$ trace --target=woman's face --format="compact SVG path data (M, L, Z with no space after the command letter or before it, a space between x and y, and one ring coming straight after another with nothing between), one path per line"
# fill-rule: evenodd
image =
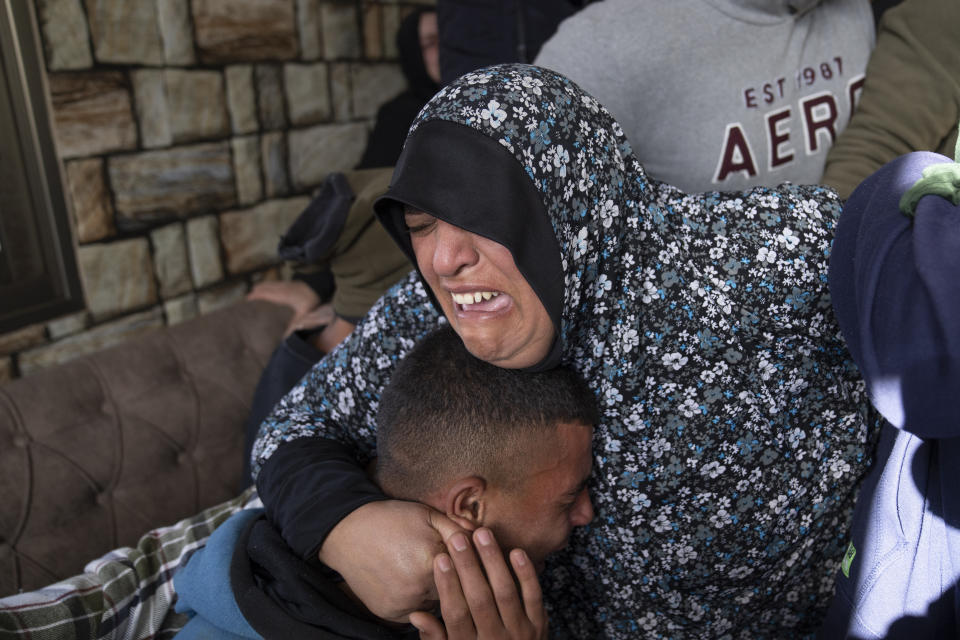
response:
M478 358L504 368L522 368L534 365L545 358L553 344L555 329L547 311L538 297L517 268L512 255L503 245L445 222L425 213L407 210L405 218L419 269L442 307L445 315L470 352Z
M425 68L428 75L434 83L440 84L441 78L439 59L439 42L437 16L436 12L428 11L420 15L418 26L418 34Z

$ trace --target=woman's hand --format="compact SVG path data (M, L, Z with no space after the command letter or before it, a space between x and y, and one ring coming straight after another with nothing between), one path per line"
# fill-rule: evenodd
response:
M534 566L524 550L514 549L510 554L510 563L513 568L513 575L490 529L480 528L472 536L480 557L479 561L465 534L461 531L447 538L448 554L439 554L434 561L434 577L439 593L443 623L430 614L421 611L411 614L409 621L420 630L422 640L501 639L543 640L547 638L548 620L542 599L542 594ZM518 595L514 573L521 588Z
M275 304L289 306L294 312L284 335L288 335L295 330L308 329L324 325L332 321L333 315L332 307L328 305L320 306L320 299L316 292L305 283L301 281L264 281L254 285L251 291L245 296L249 300L264 300Z
M369 503L353 511L329 533L319 553L320 561L340 573L353 595L363 603L371 613L383 619L394 622L407 622L411 612L433 608L437 599L433 573L434 556L445 551L444 540L464 530L440 512L420 503L394 500Z

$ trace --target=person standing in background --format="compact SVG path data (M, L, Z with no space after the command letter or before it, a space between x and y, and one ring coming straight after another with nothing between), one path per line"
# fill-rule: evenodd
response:
M437 9L439 28L439 49L442 84L446 85L468 72L491 65L512 62L531 63L546 40L552 36L561 22L591 0L488 0L484 2L473 0L437 0Z
M868 64L862 98L855 114L828 154L822 182L835 188L843 199L848 198L856 186L886 163L905 153L922 150L950 155L957 140L957 123L960 118L960 41L954 29L960 22L960 3L955 0L905 0L900 4L885 11L879 25L876 47Z
M409 127L422 107L440 88L439 42L437 14L433 8L422 7L405 17L397 34L396 43L400 59L400 64L407 82L407 89L380 107L363 155L356 169L394 166L402 148Z
M876 30L869 0L673 0L669 2L637 2L633 0L606 0L590 5L562 23L554 36L545 43L534 63L566 75L603 103L622 125L635 154L650 176L690 192L727 191L784 183L813 184L820 182L827 151L846 125L858 99Z
M847 550L836 579L836 591L820 639L905 640L960 637L960 428L960 320L960 165L938 154L918 150L895 159L861 183L846 202L837 227L830 260L829 285L838 324L866 384L873 407L885 417L875 462L859 493Z

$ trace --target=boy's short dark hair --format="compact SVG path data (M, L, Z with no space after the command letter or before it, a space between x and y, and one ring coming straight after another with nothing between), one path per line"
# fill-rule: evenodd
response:
M455 477L477 475L506 488L514 488L524 459L531 455L531 436L546 437L561 423L579 423L590 427L599 422L595 396L576 372L564 367L535 373L497 367L472 356L452 328L447 325L426 336L399 364L381 397L377 421L377 478L385 492L399 498L420 499Z

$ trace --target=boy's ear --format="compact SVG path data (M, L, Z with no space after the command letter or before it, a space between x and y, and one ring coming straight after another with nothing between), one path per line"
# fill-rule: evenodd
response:
M476 476L467 476L452 483L446 493L444 506L447 515L459 525L465 529L472 531L483 525L486 514L486 495L487 483L483 478Z

